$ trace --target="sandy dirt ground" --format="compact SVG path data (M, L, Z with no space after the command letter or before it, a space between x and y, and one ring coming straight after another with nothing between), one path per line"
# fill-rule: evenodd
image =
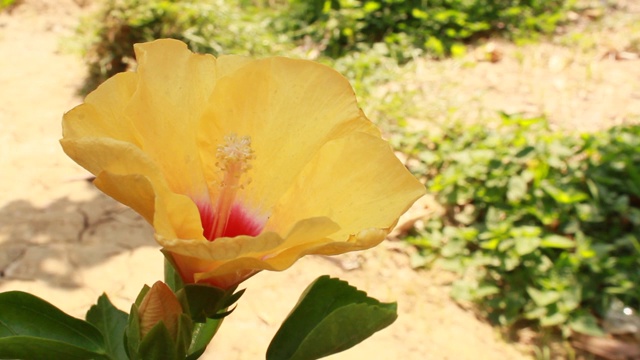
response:
M64 155L58 143L61 133L60 121L63 113L82 101L77 92L86 74L81 58L60 51L60 38L70 35L80 16L89 11L71 0L26 0L11 13L0 13L0 291L20 290L30 292L44 298L74 316L82 317L100 294L106 292L117 307L127 311L142 285L151 284L162 277L162 255L152 237L152 229L135 213L102 194L83 178L88 174ZM235 312L227 319L203 359L262 359L270 339L307 284L320 275L327 274L340 277L383 301L399 301L399 319L391 326L354 348L330 358L335 359L525 359L522 345L505 343L496 330L453 302L448 295L453 275L437 270L415 271L410 268L408 256L400 243L390 241L370 251L333 258L307 257L283 273L260 273L245 283L247 290ZM638 80L636 71L635 85L624 95L638 103ZM637 108L624 109L625 114L637 112ZM501 72L492 68L495 77Z

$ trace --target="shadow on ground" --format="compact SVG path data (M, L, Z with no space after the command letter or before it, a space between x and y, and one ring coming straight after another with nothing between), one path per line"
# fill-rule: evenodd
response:
M74 201L67 196L51 201L47 207L38 207L23 199L11 201L0 209L0 280L19 280L40 279L54 286L66 288L76 288L84 286L76 275L78 269L96 266L114 256L142 246L154 246L153 233L151 228L139 215L92 188L87 191L91 199L83 201Z

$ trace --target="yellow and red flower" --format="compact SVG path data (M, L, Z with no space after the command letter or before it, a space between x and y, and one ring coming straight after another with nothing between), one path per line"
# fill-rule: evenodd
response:
M95 185L107 194L137 211L154 227L156 240L172 257L186 283L206 283L225 288L233 286L261 270L284 270L306 254L336 254L373 247L382 241L403 213L424 192L424 188L395 157L389 145L381 139L379 131L360 110L348 81L332 69L314 62L277 57L254 60L237 56L216 57L191 53L183 42L166 39L135 45L138 70L115 75L86 97L84 103L64 115L61 145L69 156L96 176Z

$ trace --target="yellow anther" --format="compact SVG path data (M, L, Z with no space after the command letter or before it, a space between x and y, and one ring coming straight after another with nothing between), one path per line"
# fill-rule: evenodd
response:
M253 159L254 157L253 151L251 147L251 140L249 136L243 136L239 138L235 133L224 136L224 144L218 145L216 155L218 162L217 164L219 168L226 172L230 168L237 168L243 171L250 169L249 161Z

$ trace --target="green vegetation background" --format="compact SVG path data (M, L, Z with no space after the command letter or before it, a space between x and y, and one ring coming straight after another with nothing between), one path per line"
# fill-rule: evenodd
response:
M195 51L216 54L232 53L256 56L279 55L314 59L331 65L350 79L368 115L388 133L395 147L413 159L411 169L424 183L444 210L408 235L406 240L420 249L422 265L438 264L461 274L451 295L462 301L474 301L489 319L504 326L524 324L569 335L573 331L594 335L602 334L601 321L615 300L638 309L640 269L640 127L628 126L590 134L552 133L545 119L498 113L484 124L435 123L429 131L416 131L407 126L405 118L421 119L424 112L408 92L401 91L380 97L375 89L410 72L412 60L418 57L438 58L464 55L469 45L492 35L514 40L533 39L552 33L578 5L568 0L389 0L385 1L335 0L246 1L238 0L183 1L155 0L107 0L101 12L84 20L78 31L78 45L88 61L90 72L87 91L105 79L134 65L132 44L167 36L183 40Z

